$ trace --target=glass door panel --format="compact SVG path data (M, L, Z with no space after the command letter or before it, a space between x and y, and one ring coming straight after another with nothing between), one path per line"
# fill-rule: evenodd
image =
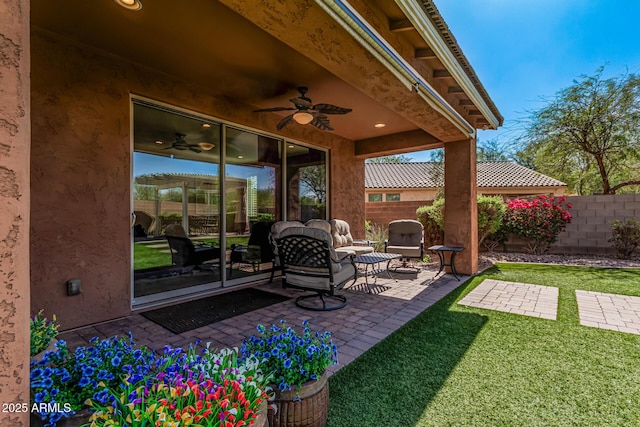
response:
M220 125L182 113L135 103L134 108L133 203L134 218L133 231L134 303L155 298L161 295L182 295L221 286L221 275L220 220Z
M273 255L268 238L271 224L280 219L281 193L281 141L234 128L226 127L226 136L225 196L226 204L226 245L228 268L227 279L236 279L271 272Z
M287 143L287 219L305 222L311 219L327 219L327 187L326 164L326 153L320 150L295 144Z

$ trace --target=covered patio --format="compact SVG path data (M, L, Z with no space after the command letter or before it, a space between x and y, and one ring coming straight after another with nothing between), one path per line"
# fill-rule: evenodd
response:
M478 271L475 130L500 127L502 118L431 0L374 1L312 0L299 2L228 0L215 1L197 0L178 5L170 0L146 1L140 10L130 10L111 0L94 1L0 0L1 67L0 128L4 141L0 146L0 200L5 208L0 212L2 304L3 383L13 384L2 391L3 401L28 401L28 315L41 309L57 315L64 331L133 316L133 241L132 224L135 157L140 152L168 158L204 154L219 168L221 229L226 230L225 168L230 165L271 171L275 181L269 208L277 220L298 219L297 174L285 168L296 159L298 168L310 164L326 169L324 195L313 215L347 220L356 238L364 238L364 162L366 158L444 147L446 209L445 244L467 248L455 262L459 272L470 276ZM171 111L174 115L202 121L218 131L215 142L178 137L167 147L167 136L181 133L170 121L136 122L135 108L142 105ZM226 280L222 269L222 280L206 292L224 292L230 287L251 285L250 281ZM316 119L305 126L286 114L311 109ZM326 103L352 110L349 114L322 116ZM234 150L249 138L257 148L249 158ZM83 292L73 295L66 287L70 279L81 279ZM289 102L302 94L297 88L309 87L310 102ZM313 151L314 157L299 154L300 150ZM281 107L283 111L254 112ZM265 277L256 274L253 285Z
M256 325L261 324L269 326L285 319L290 326L299 327L303 320L309 321L315 331L331 331L333 343L339 348L339 364L329 368L330 373L339 370L462 284L467 277L459 281L450 274L437 274L437 266L433 264L415 273L405 274L395 273L392 279L382 273L369 293L362 277L353 284L349 284L338 293L347 296L347 306L337 311L313 311L302 309L295 304L295 298L306 292L289 288L283 290L279 279L259 287L263 290L292 298L291 299L182 333L175 334L138 313L119 319L61 333L59 338L65 340L70 347L86 345L92 337L108 338L115 335L126 336L130 331L138 345L144 345L161 352L166 345L185 348L199 340L203 344L209 343L214 348L239 347L244 339L256 334Z

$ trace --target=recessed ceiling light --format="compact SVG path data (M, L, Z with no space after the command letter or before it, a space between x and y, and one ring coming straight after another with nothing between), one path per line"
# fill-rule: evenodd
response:
M294 145L288 145L288 148L295 148Z
M202 126L204 128L209 128L212 126L208 123L203 123Z
M242 159L245 157L241 155L238 155L237 157L238 159Z
M377 123L373 126L376 128L382 128L386 126L386 124L384 123Z
M141 0L114 0L117 4L125 8L133 11L137 11L141 9L142 5Z
M156 140L155 143L161 145L163 144L163 141L159 140Z

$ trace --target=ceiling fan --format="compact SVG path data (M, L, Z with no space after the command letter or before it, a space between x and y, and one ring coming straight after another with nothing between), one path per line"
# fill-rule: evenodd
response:
M163 149L174 149L183 151L186 150L190 150L196 153L201 153L202 150L198 144L190 144L185 140L186 134L182 133L176 133L176 139L172 143L170 147L166 147Z
M307 87L297 87L300 96L288 100L293 103L296 107L277 107L254 110L256 112L296 111L285 117L278 123L277 127L278 131L293 121L302 124L310 124L322 130L334 130L330 123L329 119L326 115L335 114L346 114L352 111L352 109L340 107L330 104L323 103L314 105L311 99L306 96L308 89Z

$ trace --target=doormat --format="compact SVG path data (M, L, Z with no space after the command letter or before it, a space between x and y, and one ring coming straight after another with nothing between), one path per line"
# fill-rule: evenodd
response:
M141 313L141 315L174 333L178 334L245 313L290 299L285 296L252 288L249 288L205 298Z

